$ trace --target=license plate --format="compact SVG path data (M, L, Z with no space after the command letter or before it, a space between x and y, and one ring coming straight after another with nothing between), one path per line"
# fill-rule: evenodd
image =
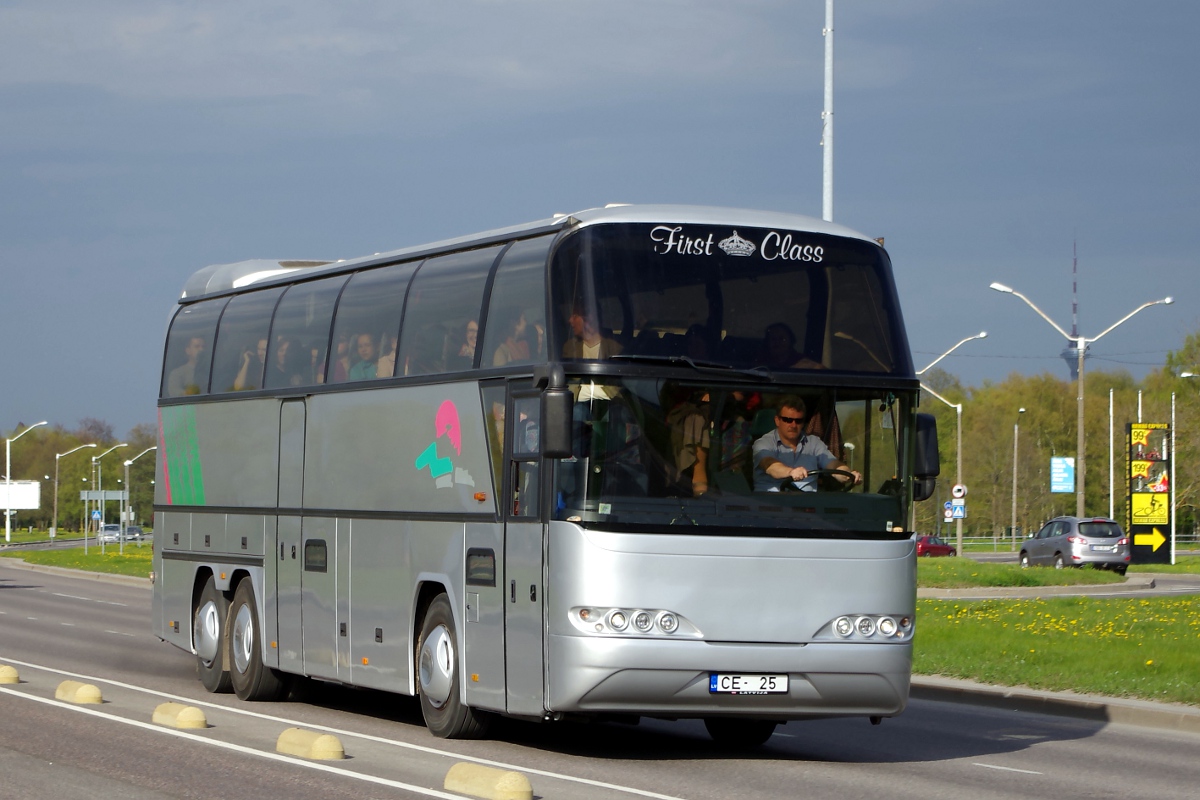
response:
M1116 546L1102 546L1092 545L1091 550L1095 552L1116 552L1117 548Z
M788 693L788 674L744 674L710 673L710 693L747 694L765 694Z

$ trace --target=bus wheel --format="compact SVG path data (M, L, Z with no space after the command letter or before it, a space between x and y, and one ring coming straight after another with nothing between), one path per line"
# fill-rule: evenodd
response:
M433 601L426 612L416 650L418 689L422 714L429 730L439 738L480 738L486 731L486 715L463 704L459 691L459 673L461 665L458 655L457 642L451 606L445 594L440 594Z
M252 582L248 577L238 584L229 612L230 675L234 691L240 699L248 701L272 701L281 699L286 691L286 683L277 671L265 666L262 661L259 620Z
M711 717L703 719L705 726L712 739L719 744L735 747L755 747L763 744L772 736L777 725L775 721L765 720Z
M209 692L222 693L230 691L231 685L230 673L227 669L226 630L228 603L224 596L216 589L214 579L209 576L200 595L197 605L193 625L193 644L197 658L197 672L202 683Z

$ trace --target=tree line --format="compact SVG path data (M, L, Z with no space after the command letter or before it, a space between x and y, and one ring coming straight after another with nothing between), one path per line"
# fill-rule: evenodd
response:
M1001 383L986 381L980 387L965 387L952 375L937 368L924 376L923 383L953 403L963 403L962 420L963 481L969 489L963 535L1009 537L1012 516L1014 425L1018 425L1016 468L1016 515L1019 534L1034 532L1051 517L1075 514L1076 494L1050 492L1050 469L1052 456L1075 457L1077 446L1077 382L1046 373L1032 376L1013 374ZM1106 517L1109 511L1109 399L1112 395L1113 481L1114 517L1127 529L1128 464L1126 455L1128 423L1141 421L1171 423L1172 394L1175 401L1175 496L1178 534L1195 535L1200 480L1200 378L1181 378L1181 373L1200 370L1200 334L1189 334L1180 350L1170 351L1162 367L1136 382L1127 371L1102 371L1089 361L1085 373L1085 514ZM942 467L936 495L916 508L916 528L923 532L936 532L943 521L943 508L955 479L957 451L955 410L923 391L920 410L936 415Z
M126 445L98 461L102 472L101 483L105 491L125 490L125 462L157 444L157 427L151 423L138 424L122 439L117 438L111 425L95 418L84 418L73 431L57 423L36 428L11 445L12 480L37 480L41 482L40 509L15 510L12 525L14 529L27 528L48 529L53 521L56 454L62 454L86 444L95 444L96 448L86 448L58 459L58 527L60 531L80 531L84 522L84 504L80 497L80 491L95 490L92 458L123 441ZM139 523L149 524L153 517L155 461L151 453L133 462L129 470L130 504ZM108 502L105 519L114 522L119 520L119 502ZM16 428L3 434L9 439L17 435L26 427L19 423Z

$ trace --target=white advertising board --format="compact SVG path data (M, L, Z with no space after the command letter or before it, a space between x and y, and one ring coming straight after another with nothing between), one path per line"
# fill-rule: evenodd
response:
M12 481L10 485L0 479L0 507L12 509L40 509L40 481Z

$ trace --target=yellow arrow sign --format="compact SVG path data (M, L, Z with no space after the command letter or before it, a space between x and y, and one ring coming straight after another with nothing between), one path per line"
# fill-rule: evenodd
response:
M1148 545L1152 547L1152 551L1157 551L1167 540L1157 528L1153 528L1151 533L1138 533L1134 535L1134 544L1140 546Z

